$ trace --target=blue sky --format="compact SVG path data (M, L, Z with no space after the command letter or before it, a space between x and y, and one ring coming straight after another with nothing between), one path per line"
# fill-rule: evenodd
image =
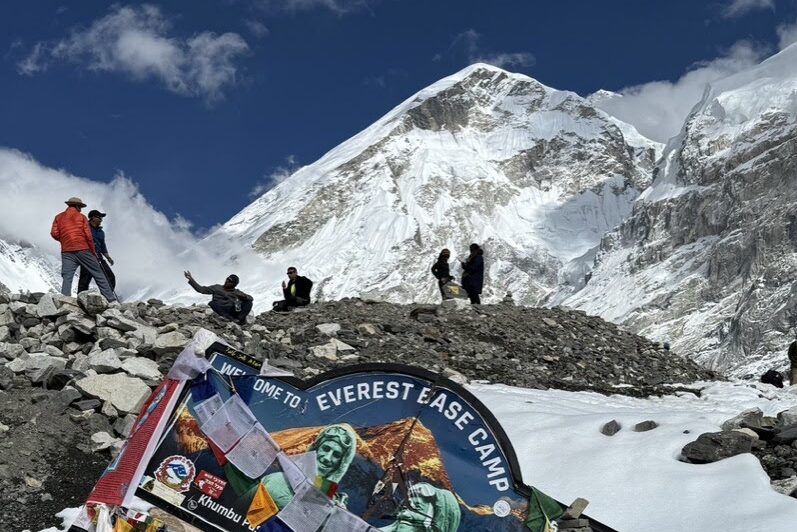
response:
M531 76L548 85L586 95L600 88L627 93L623 107L610 110L649 135L666 139L699 96L706 81L748 66L797 39L797 0L636 1L306 0L217 0L103 4L99 2L60 2L9 0L0 6L0 146L24 151L44 165L105 183L122 173L130 178L154 207L170 217L181 215L199 231L225 221L251 201L252 190L263 190L295 166L311 163L331 148L360 131L417 90L480 59Z

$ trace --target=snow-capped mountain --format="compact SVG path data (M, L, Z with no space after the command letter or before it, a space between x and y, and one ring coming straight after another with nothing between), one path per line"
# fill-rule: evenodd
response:
M455 259L463 259L471 241L482 244L487 254L485 299L494 301L510 290L521 303L537 304L556 289L581 287L603 234L625 220L637 195L650 184L651 171L662 146L640 136L633 127L605 114L574 93L552 89L528 77L477 63L415 94L364 131L325 154L319 161L303 168L252 203L206 240L205 245L234 242L253 248L270 263L296 266L316 281L316 296L326 298L371 294L392 301L434 301L438 296L429 270L441 248L450 247ZM276 279L262 274L255 292L273 294L283 276L281 269Z
M42 251L31 245L10 242L0 239L0 291L6 290L14 292L19 290L35 292L46 292L52 290L60 290L61 281L59 273L60 267L55 257Z
M797 45L793 45L754 68L714 83L691 113L680 134L668 143L651 187L640 196L629 219L603 239L593 275L587 286L564 302L621 323L646 336L670 341L677 351L696 354L700 362L737 373L756 372L786 364L785 349L794 338L797 315L797 89Z

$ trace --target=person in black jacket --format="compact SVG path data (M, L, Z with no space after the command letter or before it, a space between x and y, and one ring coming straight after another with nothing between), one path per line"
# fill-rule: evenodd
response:
M438 285L443 299L445 299L445 294L443 288L443 286L451 280L450 271L448 261L450 257L450 251L444 248L440 253L437 260L433 265L431 269L432 273L438 281Z
M115 290L116 282L115 276L109 265L113 265L114 261L109 254L105 239L105 234L101 224L106 214L96 210L91 210L88 214L89 225L94 242L98 262L107 279L112 291ZM87 290L92 279L91 273L85 268L81 266L77 291L80 292Z
M460 263L463 269L462 280L462 286L467 291L471 304L481 304L480 295L482 291L484 278L484 266L483 251L478 244L472 243L469 248L470 253L466 261Z
M286 312L298 307L310 305L310 295L313 283L311 280L303 276L299 276L296 267L288 267L287 274L289 279L287 283L283 280L282 284L283 294L285 299L282 301L277 301L273 303L273 310L277 311Z
M246 323L246 317L251 312L253 304L253 297L237 289L236 288L239 282L238 276L234 274L229 275L226 279L223 285L217 285L203 286L198 284L193 278L189 271L185 271L184 275L193 289L199 293L211 295L212 297L209 305L214 312L220 316L237 322L242 325Z

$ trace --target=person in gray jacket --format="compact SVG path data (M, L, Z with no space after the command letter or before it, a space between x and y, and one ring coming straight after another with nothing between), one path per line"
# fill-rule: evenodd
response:
M198 284L193 278L189 271L185 271L184 275L193 289L200 293L212 295L209 305L215 313L224 318L243 324L246 322L246 318L252 309L253 303L253 297L241 291L236 288L239 282L238 276L234 274L228 276L223 285L215 284L217 285L203 286Z

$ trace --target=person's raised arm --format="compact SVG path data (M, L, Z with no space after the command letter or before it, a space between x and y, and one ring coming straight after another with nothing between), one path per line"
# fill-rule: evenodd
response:
M188 281L189 285L196 291L203 294L212 294L212 290L208 287L200 285L194 280L190 272L191 271L184 271L184 275Z

